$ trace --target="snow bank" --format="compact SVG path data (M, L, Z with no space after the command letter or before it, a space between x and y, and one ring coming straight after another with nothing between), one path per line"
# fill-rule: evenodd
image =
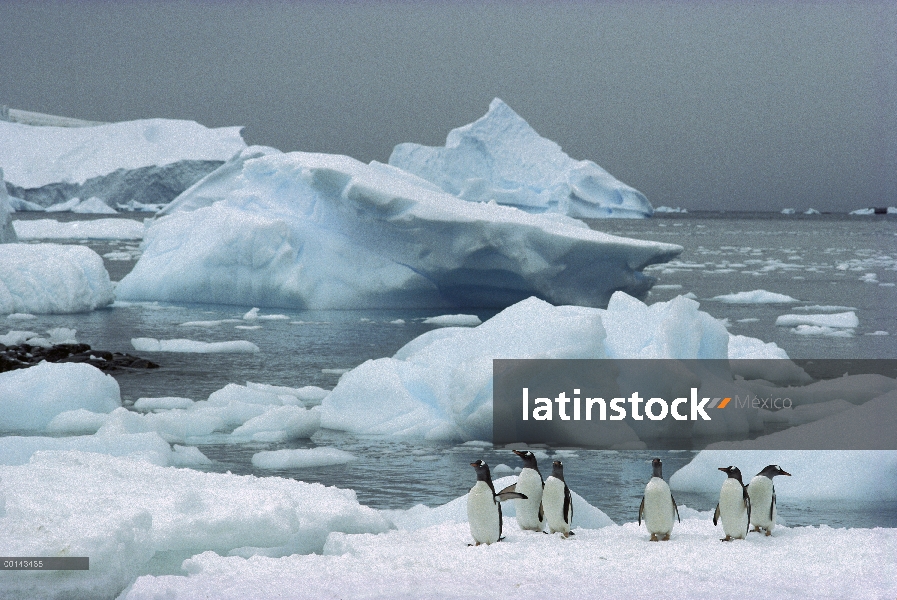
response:
M615 293L606 310L572 306L555 307L533 297L513 305L476 328L442 328L425 333L404 346L393 357L370 360L343 375L322 404L322 427L364 434L380 434L438 439L475 440L492 438L492 360L498 358L557 358L576 359L599 358L728 358L729 334L716 319L698 310L698 303L682 297L648 306L623 293ZM746 433L750 426L763 426L760 422L748 423L740 411L730 411L723 419L715 419L714 425ZM739 343L739 357L752 357L749 343ZM764 358L772 350L758 341Z
M145 352L171 352L194 353L256 353L260 351L257 345L244 340L217 342L207 342L185 339L178 339L160 340L153 338L134 338L130 341L135 350Z
M443 315L431 317L424 319L423 323L432 325L443 326L449 326L470 327L480 325L482 322L479 317L475 315L459 314L453 315Z
M246 146L240 135L240 127L210 129L192 121L164 119L148 119L77 128L27 125L0 121L0 163L4 166L7 181L19 187L36 188L56 182L82 183L91 178L111 173L119 169L135 169L148 166L165 165L184 160L226 160Z
M355 460L355 456L348 452L333 448L321 447L306 449L290 449L260 452L253 455L252 464L258 468L267 469L276 469L280 470L327 466L343 464Z
M96 252L84 246L12 243L0 245L0 314L17 313L47 314L85 312L111 304L114 299L113 288L101 257Z
M37 452L25 466L0 466L6 510L0 541L4 551L14 556L89 556L91 570L78 572L20 572L3 580L4 597L115 598L139 573L181 573L182 561L204 551L245 556L261 554L275 557L322 551L330 532L380 533L391 527L388 521L373 509L359 505L353 491L273 477L263 478L199 472L187 469L164 468L141 461L80 452Z
M680 491L718 494L725 477L717 468L732 465L740 467L745 483L769 464L777 464L793 476L775 478L777 498L784 500L897 500L897 451L752 450L708 450L699 452L690 463L675 473L670 479L670 486L674 492Z
M120 457L127 457L148 462L160 466L172 466L175 460L174 454L168 443L154 432L118 435L83 435L71 437L46 437L36 436L22 437L16 436L0 437L0 464L13 466L27 464L35 453L49 451L71 451L88 452Z
M104 240L138 240L143 238L145 227L143 223L132 219L112 218L104 218L88 221L82 221L60 222L52 219L20 220L14 222L16 232L21 239L81 239Z
M557 143L542 137L523 119L497 97L490 104L488 112L475 122L453 130L448 134L445 147L428 147L410 143L396 145L388 163L438 185L442 190L466 200L481 202L495 201L531 212L556 212L579 218L632 217L649 217L653 211L651 205L641 193L616 179L592 161L577 161L565 154Z
M748 291L716 296L710 299L713 300L733 304L757 304L780 303L791 303L798 302L798 300L787 295L770 292L760 289L761 290Z
M769 598L885 598L897 596L897 584L891 574L897 564L897 529L834 529L827 527L777 528L771 539L751 533L746 540L720 544L720 528L713 526L709 512L676 523L670 542L650 543L644 528L634 522L595 530L577 529L573 539L519 530L513 518L505 521L506 540L489 546L467 547L471 539L467 523L448 522L412 531L400 530L378 535L330 534L322 556L258 557L249 560L206 552L185 562L183 575L140 576L122 600L184 600L207 597L219 600L242 600L247 597L275 598L285 594L303 598L483 598L530 600L573 597L668 598L708 599L730 597L735 589L740 600L765 600Z
M680 246L615 237L588 229L582 223L559 215L533 215L505 206L467 202L434 190L432 184L387 165L366 165L346 156L299 153L271 154L245 161L213 205L173 213L156 221L146 232L144 252L134 269L117 286L117 297L124 300L150 300L324 309L363 308L505 306L535 294L555 303L604 306L615 289L638 296L646 294L655 279L640 272L647 265L668 260L682 252Z
M43 362L33 367L0 373L0 431L41 431L60 413L80 409L97 413L108 413L121 405L119 385L114 378L87 364L73 363L51 363Z

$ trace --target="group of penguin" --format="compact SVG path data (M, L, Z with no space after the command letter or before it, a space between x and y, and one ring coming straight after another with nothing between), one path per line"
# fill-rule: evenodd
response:
M525 463L516 482L498 492L495 491L488 465L482 459L470 463L477 473L477 480L467 496L467 514L474 545L491 544L501 540L503 523L501 501L515 500L517 521L522 530L544 531L546 524L550 533L561 533L565 538L573 535L571 528L573 512L572 494L564 479L562 461L554 461L551 475L544 482L538 468L536 458L532 452L513 450ZM752 524L755 532L765 531L766 536L771 535L776 521L776 498L773 478L778 475L791 476L777 465L769 465L757 474L747 486L743 484L740 470L733 466L718 468L728 475L722 486L713 519L714 527L721 522L725 536L722 541L745 538ZM676 503L662 474L662 461L656 457L652 462L653 474L647 485L638 513L639 526L644 521L652 541L668 541L675 522L680 520Z

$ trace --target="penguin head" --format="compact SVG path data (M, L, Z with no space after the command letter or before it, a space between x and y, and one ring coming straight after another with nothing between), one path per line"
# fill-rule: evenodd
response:
M534 455L531 451L525 451L513 450L513 452L523 460L524 466L526 468L530 468L536 470L538 470L536 457Z
M652 461L653 473L653 477L663 478L662 473L662 462L660 458L654 458Z
M488 465L481 459L469 464L476 470L477 476L477 481L485 481L491 483L491 476L490 471Z
M776 475L780 475L791 476L791 474L786 472L778 465L769 465L756 475L761 476L765 476L771 479Z
M730 478L736 479L739 483L742 483L742 476L740 471L737 467L733 466L723 467L717 469L724 472L728 475L729 479Z
M557 460L553 462L552 469L552 477L564 481L563 466L562 462Z

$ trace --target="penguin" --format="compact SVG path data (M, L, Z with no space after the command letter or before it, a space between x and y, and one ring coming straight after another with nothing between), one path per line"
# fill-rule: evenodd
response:
M768 465L752 479L746 489L753 509L750 518L750 522L754 527L754 531L759 532L763 529L766 536L770 536L776 522L776 495L772 477L779 475L792 476L777 465Z
M517 521L522 530L542 531L544 527L544 512L542 502L543 490L545 485L537 465L536 457L531 451L512 451L523 460L524 466L515 484L504 489L501 493L508 491L515 491L525 495L527 500L515 500L516 515Z
M564 479L562 461L554 461L552 473L545 482L542 499L546 519L550 533L562 533L565 539L575 534L571 530L573 511L572 494Z
M729 466L718 470L727 473L728 477L723 484L720 493L720 499L716 507L713 522L715 526L721 518L725 537L720 541L730 541L734 539L744 539L748 533L751 513L751 502L746 489L742 482L741 472L737 467Z
M502 539L502 515L500 502L511 499L526 499L525 495L511 491L506 491L496 494L488 465L482 459L469 464L476 470L477 480L467 496L467 512L471 533L475 543L468 545L492 544Z
M668 541L674 525L674 515L681 522L676 503L672 495L668 484L664 481L662 473L662 460L655 457L652 462L653 470L653 475L646 486L644 495L639 508L639 526L644 515L646 527L651 536L650 541Z

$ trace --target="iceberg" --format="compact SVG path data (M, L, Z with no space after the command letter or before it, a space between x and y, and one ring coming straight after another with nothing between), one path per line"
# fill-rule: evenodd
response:
M346 156L294 152L269 154L244 161L240 169L233 168L229 181L212 181L202 189L220 188L223 198L194 195L176 201L182 208L154 221L145 234L143 256L115 289L119 300L147 300L318 309L504 307L534 295L556 304L605 306L615 290L643 298L656 279L641 272L645 266L672 259L682 251L681 246L609 236L562 215L536 215L492 203L470 203L436 190L432 184L393 167L377 163L367 165Z
M613 296L606 310L574 306L554 306L533 297L515 304L477 327L446 327L427 332L402 347L393 357L369 360L343 375L321 406L321 427L357 433L444 440L492 440L493 425L492 360L505 358L574 359L623 358L729 359L731 334L711 315L698 310L698 302L682 297L648 306L620 291ZM740 358L788 357L778 346L744 338L732 343L731 350ZM715 419L712 424L734 434L763 427L760 416L730 410L723 419ZM673 434L673 430L639 430L642 439ZM626 442L644 446L634 431ZM695 428L694 434L707 433Z
M48 244L9 243L0 245L0 314L20 313L45 314L86 312L111 304L114 299L113 288L101 257L87 246Z
M193 183L247 146L240 135L241 127L207 128L193 121L165 119L148 119L84 127L38 126L0 121L0 163L6 171L6 187L11 194L23 200L46 207L64 202L74 197L87 198L95 196L108 205L133 201L144 203L168 202Z
M558 144L541 136L522 118L500 99L496 98L490 104L488 113L476 121L453 130L448 134L445 147L430 147L407 143L396 145L389 159L389 164L416 175L463 199L476 202L494 201L533 213L554 212L577 218L601 218L614 217L641 218L653 215L652 206L640 192L616 179L596 163L586 160L577 161L564 153Z
M11 216L14 210L6 189L2 168L0 168L0 243L7 243L17 241L16 233L13 227Z

